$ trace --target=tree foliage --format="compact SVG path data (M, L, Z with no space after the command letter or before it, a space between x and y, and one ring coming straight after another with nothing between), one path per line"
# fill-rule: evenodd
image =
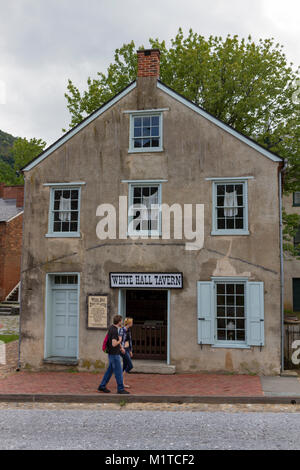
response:
M0 161L0 181L4 182L9 185L18 185L24 183L23 175L20 173L20 169L23 167L37 156L45 149L46 143L41 139L31 138L33 139L28 140L25 138L17 138L14 142L10 152L11 158L13 162L13 167L6 162Z

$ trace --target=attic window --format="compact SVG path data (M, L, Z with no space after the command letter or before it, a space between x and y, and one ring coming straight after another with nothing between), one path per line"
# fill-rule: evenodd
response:
M130 135L129 152L145 152L162 151L162 113L147 113L143 114L140 113L136 114L130 114Z

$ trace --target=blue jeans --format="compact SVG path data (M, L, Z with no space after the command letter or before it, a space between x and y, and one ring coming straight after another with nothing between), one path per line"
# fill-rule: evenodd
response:
M123 361L123 372L129 373L133 368L132 360L131 359L130 354L130 350L129 348L125 348L125 353L126 354L122 355Z
M105 388L111 377L114 373L117 384L118 392L124 390L123 377L120 355L108 355L109 363L108 367L100 384L98 388Z

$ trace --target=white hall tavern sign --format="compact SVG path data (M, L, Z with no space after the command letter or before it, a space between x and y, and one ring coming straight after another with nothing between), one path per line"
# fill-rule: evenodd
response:
M117 272L115 273L110 273L110 288L147 288L156 289L183 289L183 277L182 273L122 273Z

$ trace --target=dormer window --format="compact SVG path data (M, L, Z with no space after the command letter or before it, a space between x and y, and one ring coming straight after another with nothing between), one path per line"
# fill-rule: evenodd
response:
M144 113L138 112L130 114L130 133L129 152L149 152L162 151L162 112L146 112Z

